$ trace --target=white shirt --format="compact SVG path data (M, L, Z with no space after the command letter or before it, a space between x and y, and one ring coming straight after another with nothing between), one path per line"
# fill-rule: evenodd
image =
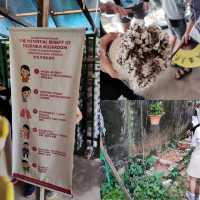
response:
M192 146L197 148L198 147L199 149L200 145L200 126L198 127L197 127L192 138L192 142L191 144ZM192 122L193 126L195 126L199 124L200 122L200 109L196 109L197 113L197 116L192 116Z
M195 132L192 138L192 143L191 144L192 146L197 148L198 147L199 149L200 145L200 127L196 128Z

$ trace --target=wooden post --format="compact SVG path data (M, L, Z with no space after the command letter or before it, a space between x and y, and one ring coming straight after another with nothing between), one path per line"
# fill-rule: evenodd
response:
M37 23L38 27L48 27L48 23L49 9L49 0L38 0L38 14Z

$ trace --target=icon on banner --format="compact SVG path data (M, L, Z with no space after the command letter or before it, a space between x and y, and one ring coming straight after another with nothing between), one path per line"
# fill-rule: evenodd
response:
M28 82L29 81L30 73L30 68L26 65L22 65L20 70L21 76L21 81L24 82Z
M24 159L22 161L22 168L24 172L25 173L29 173L30 171L30 166L28 161Z
M28 120L31 119L31 115L30 111L26 108L22 108L20 112L20 117L21 117Z
M24 124L22 130L21 129L21 134L23 139L28 140L30 139L30 129L28 125L26 124Z
M30 97L31 93L31 89L27 86L22 87L22 91L21 89L22 94L22 98L23 102L27 102L29 97Z
M28 142L24 142L22 150L23 158L29 158L29 143Z

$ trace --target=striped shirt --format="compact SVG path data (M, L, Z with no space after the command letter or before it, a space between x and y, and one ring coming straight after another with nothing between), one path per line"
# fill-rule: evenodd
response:
M191 20L193 21L197 21L199 19L200 15L200 0L192 0L191 3Z
M185 9L186 3L185 5L185 0L161 0L162 7L168 19L175 20L177 20L184 19L185 15ZM148 0L144 0L144 2L151 2Z
M163 9L168 19L173 20L180 20L185 18L185 4L184 0L161 0L162 6Z

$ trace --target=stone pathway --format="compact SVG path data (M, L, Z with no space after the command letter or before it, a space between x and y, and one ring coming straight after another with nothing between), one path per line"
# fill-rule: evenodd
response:
M157 157L157 161L151 171L151 173L154 172L160 172L164 173L165 181L164 179L163 184L167 185L171 185L172 183L172 181L168 176L173 169L176 168L177 168L180 174L179 176L183 176L186 181L187 174L186 171L187 167L184 163L185 161L184 157L187 155L190 150L190 141L187 139L184 140L179 142L178 143L176 148L169 148L167 149L163 152L158 153ZM181 199L184 200L188 200L186 199ZM190 159L190 158L191 157L187 158ZM200 192L200 187L199 190Z
M190 140L189 142L188 139L181 141L177 144L177 148L169 148L167 149L163 152L158 153L157 157L158 161L156 163L153 170L165 173L166 175L175 167L177 167L181 172L186 170L185 167L182 162L184 158L185 154L186 156L187 154L190 149ZM185 175L184 173L183 175Z

